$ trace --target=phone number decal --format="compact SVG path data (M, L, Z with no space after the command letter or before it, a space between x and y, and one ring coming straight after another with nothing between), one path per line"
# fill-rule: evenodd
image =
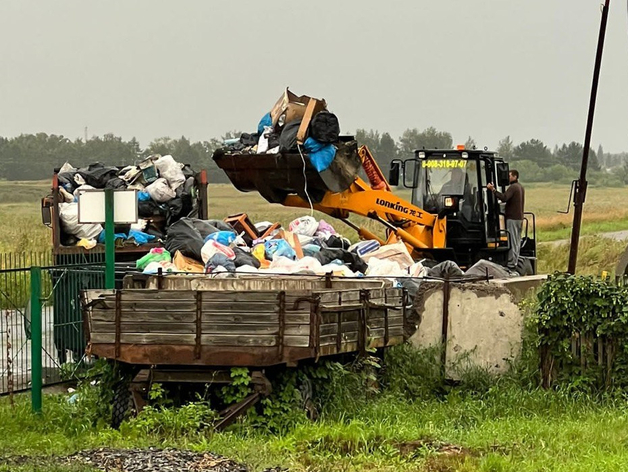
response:
M467 161L460 159L436 159L432 160L422 161L422 167L427 168L465 168Z

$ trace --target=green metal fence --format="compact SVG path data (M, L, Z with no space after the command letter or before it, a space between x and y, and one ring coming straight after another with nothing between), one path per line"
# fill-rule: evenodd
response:
M88 361L85 356L85 345L80 298L80 290L104 287L104 252L86 252L54 257L49 253L27 254L0 254L0 395L27 390L39 383L39 375L33 376L33 372L41 372L41 385L50 385L74 378L84 371ZM41 319L31 315L38 312L41 306Z

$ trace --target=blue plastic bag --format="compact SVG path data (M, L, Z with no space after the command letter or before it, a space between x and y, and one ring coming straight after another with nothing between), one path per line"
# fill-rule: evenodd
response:
M114 236L114 241L120 239L125 240L129 237L126 234L122 233L115 233ZM103 229L99 235L97 239L98 243L104 244L105 242L105 232Z
M229 246L236 238L236 233L229 231L219 231L208 235L205 239L205 243L210 240L213 240L225 246Z
M131 229L128 236L129 238L133 238L138 245L142 245L151 242L156 239L156 236L145 233L137 230Z
M270 112L263 116L258 125L257 130L260 135L264 132L264 128L267 127L271 127L272 125L272 121L271 117Z
M335 157L336 149L333 145L320 143L312 138L307 138L304 144L304 149L309 155L310 160L315 169L319 172L326 170L331 164Z
M288 258L292 260L296 260L296 253L287 241L283 239L275 239L266 241L265 246L266 258L271 261L275 255L279 256L283 256Z
M144 191L141 191L137 193L138 201L142 202L149 201L151 198L149 193Z

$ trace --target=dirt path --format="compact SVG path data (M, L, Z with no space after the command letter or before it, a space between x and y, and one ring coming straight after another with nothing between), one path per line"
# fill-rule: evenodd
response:
M623 230L621 231L602 233L598 234L598 236L618 241L628 241L628 230ZM558 240L547 242L541 242L538 244L545 244L554 246L558 246L564 244L569 244L571 240L567 239Z

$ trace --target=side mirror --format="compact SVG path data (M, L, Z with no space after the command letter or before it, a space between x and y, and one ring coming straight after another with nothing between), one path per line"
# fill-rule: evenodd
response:
M41 198L41 209L42 223L47 226L50 227L52 223L52 219L51 208L50 202L45 198Z
M509 180L509 164L501 162L503 163L497 163L497 185L501 187L509 185L510 181Z
M399 184L400 171L401 167L401 162L399 161L392 161L390 167L389 173L388 182L390 186L398 186Z

